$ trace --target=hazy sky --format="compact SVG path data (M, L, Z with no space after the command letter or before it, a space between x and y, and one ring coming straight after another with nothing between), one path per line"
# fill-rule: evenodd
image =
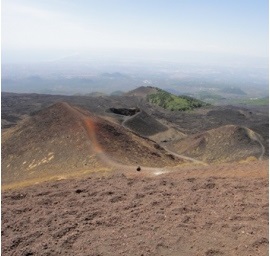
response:
M233 54L268 58L268 0L75 0L2 0L2 61L10 61L30 53L34 54L41 60L53 56L58 57L62 54L73 55L84 51L93 52L105 49L113 51L122 49L127 51L140 50L155 50L175 52L200 52L216 54Z

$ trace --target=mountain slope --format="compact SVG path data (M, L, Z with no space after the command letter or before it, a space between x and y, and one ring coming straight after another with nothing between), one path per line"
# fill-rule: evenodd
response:
M188 96L180 95L182 96L177 96L166 91L156 87L148 86L147 87L141 86L127 93L126 92L126 96L133 96L140 97L145 99L149 102L153 104L172 111L177 110L184 111L188 110L192 110L196 108L198 108L209 105L209 104L197 99Z
M34 116L17 125L16 127L3 134L2 139L2 183L8 183L33 178L42 178L46 176L60 175L66 173L83 170L87 168L100 168L101 166L98 162L95 153L87 143L87 136L80 122L80 119L70 111L64 103L58 103L39 112Z
M239 161L247 158L252 156L258 159L262 158L265 150L262 144L262 140L261 136L256 133L248 128L232 125L226 125L209 131L192 135L180 140L171 142L168 147L179 154L182 154L186 156L191 157L207 162L224 162Z

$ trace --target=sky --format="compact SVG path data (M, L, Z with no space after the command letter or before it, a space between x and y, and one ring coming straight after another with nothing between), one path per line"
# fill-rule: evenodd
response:
M89 52L100 54L105 51L118 53L122 52L135 55L139 52L163 52L163 56L184 53L187 58L192 52L213 55L233 56L237 55L249 57L268 59L269 13L268 0L75 0L2 0L1 36L2 62L13 62L25 60L43 61L56 58Z

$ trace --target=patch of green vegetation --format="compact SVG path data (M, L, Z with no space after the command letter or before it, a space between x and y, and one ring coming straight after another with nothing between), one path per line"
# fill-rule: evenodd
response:
M177 96L169 93L165 91L159 89L157 93L148 95L147 100L151 103L155 104L169 110L173 111L178 110L182 111L191 110L205 106L210 105L204 102L188 96Z

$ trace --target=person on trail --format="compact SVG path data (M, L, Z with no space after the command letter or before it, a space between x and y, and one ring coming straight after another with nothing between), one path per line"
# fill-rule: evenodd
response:
M141 167L139 165L136 170L139 171L141 171Z

